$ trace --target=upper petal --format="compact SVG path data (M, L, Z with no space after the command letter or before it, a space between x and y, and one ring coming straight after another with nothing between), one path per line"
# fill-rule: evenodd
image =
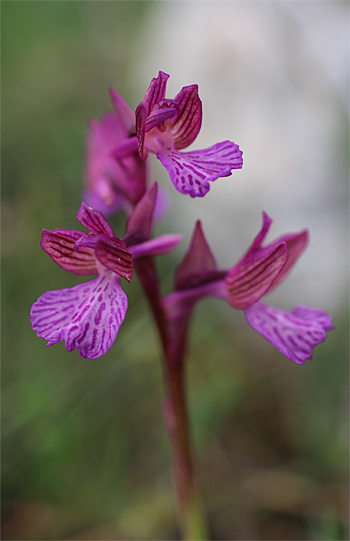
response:
M78 220L90 230L90 231L98 233L102 233L110 237L114 237L113 230L104 217L102 213L98 211L93 209L84 203L82 203L77 215L76 219Z
M31 311L31 320L33 328L39 337L44 337L50 346L64 339L68 352L77 348L80 355L86 358L95 359L105 354L115 341L120 327L125 317L127 309L127 298L120 284L120 277L107 270L91 281L76 286L72 288L46 292L33 305Z
M172 126L172 136L173 134L175 148L178 150L188 147L195 139L200 131L202 119L202 103L198 94L198 85L184 86L174 100L178 105L178 110L171 120Z
M272 344L280 350L282 354L298 364L304 364L306 359L311 359L314 347L318 344L326 339L326 330L332 329L331 318L326 312L321 309L302 306L296 307L290 312L278 309L259 302L246 309L245 313L248 323L258 332Z
M271 285L282 270L285 265L288 258L288 250L286 242L277 243L261 249L248 252L237 265L230 269L225 279L227 291L227 299L230 305L237 309L244 309L255 303L270 289Z
M217 178L231 175L231 170L241 168L243 163L242 157L242 153L234 142L227 141L216 144L206 149L184 153L180 153L174 148L169 147L159 150L157 157L168 171L171 180L177 190L181 193L188 194L192 197L203 197L210 189L209 182L216 180Z
M167 81L170 76L160 70L157 78L153 78L146 92L145 97L143 101L147 109L147 115L151 112L155 105L157 103L164 99L165 97Z
M93 274L97 273L96 261L93 250L89 247L85 246L79 251L74 250L75 243L84 236L84 233L74 230L57 229L53 231L42 230L41 246L59 266L73 273L81 275Z
M149 116L156 104L165 98L167 80L170 76L160 71L157 78L153 78L146 93L144 100L139 104L135 111L136 127L136 133L138 140L138 151L140 156L144 161L147 157L147 151L144 147L144 141L146 129L146 123ZM160 120L157 123L164 121ZM172 111L171 114L175 114ZM160 114L162 114L161 110Z

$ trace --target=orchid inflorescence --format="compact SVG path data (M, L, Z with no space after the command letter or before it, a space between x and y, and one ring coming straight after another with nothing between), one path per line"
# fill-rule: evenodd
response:
M46 338L48 347L64 339L68 352L76 348L81 356L90 359L100 358L112 347L127 313L128 301L121 284L121 278L130 282L135 269L149 304L158 331L163 354L165 393L163 405L164 420L170 437L181 527L184 539L209 539L195 481L185 390L185 362L188 328L193 309L198 301L209 296L223 298L233 308L244 311L248 323L285 356L297 364L304 364L306 359L311 359L314 347L326 339L326 331L333 328L330 317L323 309L299 305L288 311L266 305L261 299L283 281L307 246L308 231L284 235L268 245L264 243L272 222L267 213L262 213L262 227L241 259L230 269L218 268L212 251L204 235L201 222L197 220L189 248L175 272L174 291L166 295L162 295L154 257L170 252L183 240L180 234L169 234L153 237L154 220L165 213L166 198L156 182L149 186L149 169L147 165L149 153L155 154L167 171L176 191L192 197L205 197L216 178L229 176L243 165L242 152L232 141L223 141L203 150L183 152L197 137L202 123L202 107L197 85L186 86L172 99L165 98L168 75L160 71L158 77L152 80L144 98L134 113L114 89L109 90L115 111L106 113L100 121L91 120L87 136L85 178L85 190L77 218L88 231L60 229L42 231L41 246L60 267L78 275L98 274L93 279L70 288L45 292L31 307L31 323L38 336ZM128 218L123 238L117 238L105 217L122 210Z
M232 141L223 141L203 150L180 152L195 140L201 127L202 107L197 85L183 87L174 99L165 98L168 75L160 71L158 77L152 80L144 98L134 113L114 89L109 90L115 111L104 114L100 122L92 119L87 137L86 170L86 191L77 218L90 232L60 229L42 232L41 246L61 268L80 275L97 274L95 278L69 289L46 292L32 305L31 322L38 336L45 338L50 346L64 339L68 351L75 349L84 357L94 359L103 356L114 343L127 312L127 297L121 286L121 278L131 281L134 266L138 263L138 274L151 303L156 320L161 310L163 339L187 325L192 310L197 301L208 296L216 296L224 299L234 308L244 311L249 324L288 358L299 364L312 357L313 347L326 339L326 330L332 329L331 318L323 309L298 305L290 312L266 305L260 299L279 284L290 271L306 247L308 239L307 231L285 235L267 246L262 246L272 221L264 212L262 228L241 260L229 270L220 270L204 235L200 221L196 223L191 244L183 260L176 270L174 292L161 297L152 258L173 250L182 239L181 235L165 235L151 239L154 217L163 202L156 182L148 188L147 154L154 153L166 169L177 191L195 197L203 197L209 190L212 181L232 174L232 170L243 168L242 151ZM128 217L125 236L117 239L103 214L110 215L122 209ZM151 288L158 296L158 302L149 298Z

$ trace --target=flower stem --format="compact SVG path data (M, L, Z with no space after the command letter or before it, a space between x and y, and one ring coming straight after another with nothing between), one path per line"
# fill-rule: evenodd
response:
M204 517L195 481L193 458L188 417L185 384L185 359L188 318L184 318L181 322L171 322L164 309L161 301L158 275L151 257L137 259L134 265L147 298L158 330L164 355L164 364L165 395L163 407L164 419L169 436L171 447L177 498L177 504L183 539L203 541L208 539Z

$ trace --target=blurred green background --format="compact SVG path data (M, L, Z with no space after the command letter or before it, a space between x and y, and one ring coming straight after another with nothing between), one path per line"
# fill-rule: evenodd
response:
M77 228L75 217L81 200L87 118L98 117L110 107L108 89L112 84L134 109L146 90L129 85L142 60L134 42L157 7L158 2L2 2L2 293L2 503L3 539L41 540L50 539L178 539L168 444L161 416L162 377L157 338L136 278L126 288L130 308L115 345L102 360L90 361L67 351L62 343L46 349L45 341L36 337L29 320L30 306L44 291L74 286L82 279L60 269L40 248L41 228ZM348 453L348 325L345 306L333 315L336 328L304 367L294 366L247 326L243 316L219 301L207 300L196 309L189 354L188 377L190 412L198 463L197 467L213 539L293 539L328 540L347 539ZM165 291L169 291L179 252L158 260ZM124 220L120 215L112 221L116 236L123 236ZM165 225L159 224L158 232L168 232Z

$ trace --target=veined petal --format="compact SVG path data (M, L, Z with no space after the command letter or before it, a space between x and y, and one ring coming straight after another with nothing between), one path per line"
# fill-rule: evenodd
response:
M87 246L91 248L95 251L95 255L99 262L107 268L125 279L129 282L131 282L133 268L131 255L124 242L116 237L108 237L103 234L96 235L90 234L81 239L76 243L75 248L79 250L81 246Z
M278 309L260 302L251 306L244 311L248 322L253 328L273 345L279 349L281 353L297 364L304 364L306 359L311 359L313 350L315 346L326 339L326 331L331 328L331 319L329 315L321 309L302 306L296 307L290 312Z
M191 287L196 287L204 282L206 277L211 276L216 269L216 262L202 229L200 220L197 220L193 234L190 246L183 260L176 271L175 280L175 290L187 289Z
M138 149L140 157L144 160L147 158L147 151L144 147L144 142L147 120L155 105L160 101L164 100L166 91L166 86L169 75L159 71L158 78L153 78L146 93L144 100L139 104L135 111L136 125L136 133L138 140Z
M151 240L130 246L129 249L133 259L148 256L155 256L164 254L169 252L173 250L182 240L183 236L179 234L165 234L167 235L162 235Z
M83 246L81 250L76 251L74 247L78 240L86 235L80 231L72 230L58 229L51 231L44 229L42 231L41 246L59 266L70 272L80 275L85 275L97 273L96 261L93 250L89 247Z
M231 169L238 169L242 167L243 162L242 157L242 153L237 145L229 141L224 141L206 149L184 153L180 153L174 148L160 149L156 156L168 171L170 178L177 190L184 194L188 194L192 197L203 197L210 189L209 182L213 181L220 177L231 176Z
M100 272L98 277L89 282L78 285L72 288L46 292L33 305L31 311L31 320L33 328L39 337L44 337L50 346L64 339L68 352L77 348L80 355L86 358L95 359L105 354L115 341L120 327L125 317L127 309L127 297L121 287L120 278L110 271Z
M102 213L93 209L89 207L84 203L82 203L77 215L77 219L86 227L91 231L98 233L102 233L109 237L114 237L113 231L111 227L105 219Z
M200 130L202 121L202 103L198 94L198 86L197 84L184 87L175 98L174 101L178 103L178 110L172 120L172 133L174 140L175 148L178 150L188 147L196 138Z
M276 244L250 252L236 265L229 271L225 279L227 291L227 299L230 305L237 309L244 309L255 303L270 289L271 285L282 270L285 265L288 258L288 251L287 244L284 242L280 244Z
M308 231L304 230L299 233L291 234L280 237L276 242L286 242L288 248L289 254L286 264L271 286L271 290L273 289L283 281L292 269L300 256L303 252L307 246L308 242Z
M157 103L164 99L165 97L167 81L170 76L160 70L157 78L153 78L146 92L143 102L146 106L148 115L151 112L155 105Z

